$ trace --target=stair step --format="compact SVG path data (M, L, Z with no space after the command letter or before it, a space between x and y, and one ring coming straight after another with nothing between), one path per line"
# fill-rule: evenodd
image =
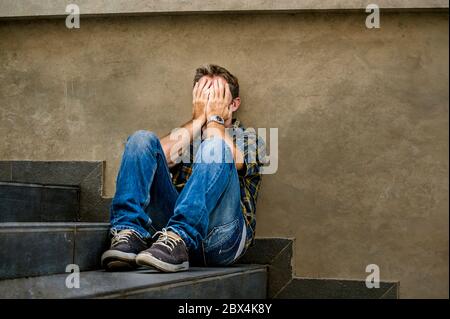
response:
M72 222L77 221L80 204L80 190L79 186L50 185L26 183L6 182L0 182L0 222Z
M66 288L66 281L68 274L63 274L30 278L11 279L0 281L0 298L184 298L266 298L266 287L267 273L266 266L258 265L235 265L227 268L201 268L193 267L188 272L170 273L160 273L155 270L142 268L131 272L119 272L89 271L80 273L80 288Z
M108 231L109 223L49 223L0 223L0 279L36 276L60 273L64 273L68 264L77 264L82 271L100 269L100 256L107 249L109 241Z

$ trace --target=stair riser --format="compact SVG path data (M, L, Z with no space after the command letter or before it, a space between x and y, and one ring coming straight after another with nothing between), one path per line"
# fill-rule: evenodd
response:
M79 207L80 189L76 187L66 187L5 183L0 183L0 222L74 222L78 220Z
M90 296L92 297L103 298L107 299L116 298L143 299L149 298L150 299L263 299L267 297L266 294L267 271L259 271L255 272L243 273L231 276L221 276L204 280L196 281L185 283L140 290L101 296Z
M81 191L79 202L79 211L77 221L84 222L109 222L109 210L111 199L102 197L103 169L104 162L98 161L0 161L0 182L7 182L32 183L47 185L76 185L80 187ZM65 219L57 221L73 221L73 219ZM54 218L47 221L56 221Z
M231 299L240 298L252 299L266 297L267 268L260 265L236 265L229 267L193 267L188 272L164 273L152 269L144 268L132 271L121 272L89 271L79 273L79 288L67 287L67 281L69 274L62 274L29 278L24 278L0 281L0 298L49 298L53 299L96 298L104 299L125 298L168 298L181 299L214 298Z
M68 264L77 264L81 271L100 269L100 256L108 246L108 226L50 223L45 225L17 224L13 225L4 224L0 225L0 279L4 279L64 273Z
M379 288L367 288L365 280L328 279L310 278L296 278L294 277L281 293L276 297L282 299L398 299L399 282L380 282Z
M51 274L64 272L66 265L72 263L73 257L74 233L69 229L61 229L59 230L51 230L31 232L18 230L13 232L0 232L0 244L1 248L0 255L0 279Z

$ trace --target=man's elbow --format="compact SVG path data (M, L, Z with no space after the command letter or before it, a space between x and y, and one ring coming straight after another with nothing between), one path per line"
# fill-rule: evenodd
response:
M235 164L237 171L240 171L244 169L245 167L244 163L242 162L236 161Z

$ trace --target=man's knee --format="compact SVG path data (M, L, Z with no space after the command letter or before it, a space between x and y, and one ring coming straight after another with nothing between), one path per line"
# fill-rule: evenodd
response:
M224 140L220 138L209 138L202 141L200 148L201 163L232 163L233 161L231 150Z
M159 143L159 139L157 135L153 132L144 130L138 130L128 137L127 143L126 147L131 150L141 150L158 147Z

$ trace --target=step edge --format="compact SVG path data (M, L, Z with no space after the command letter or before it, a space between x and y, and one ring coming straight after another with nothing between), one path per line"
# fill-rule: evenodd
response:
M159 285L149 285L145 287L139 288L135 288L123 289L118 292L113 292L111 291L104 294L95 294L83 296L82 298L97 298L102 299L113 298L126 297L149 291L161 289L166 289L179 287L186 286L192 283L213 281L214 280L232 278L232 277L241 276L245 274L252 274L256 273L263 272L267 275L267 270L265 267L259 268L239 271L231 273L218 274L200 277L191 278L187 280L177 280L169 282ZM74 297L69 299L80 298L78 297Z
M101 298L111 298L110 295L119 295L130 291L141 290L145 290L156 289L170 285L185 283L211 278L216 278L231 275L238 275L257 272L261 272L268 273L266 265L253 265L245 264L237 269L233 270L234 267L224 268L226 267L221 268L221 272L213 274L204 274L189 278L183 278L175 279L162 283L155 283L129 288L119 288L104 292L90 293L84 294L80 292L80 294L72 296L61 297L61 299L70 299ZM33 281L49 279L60 277L62 279L68 275L67 273L55 274L38 276L6 279L0 280L0 284L9 282L14 283L18 283L28 281ZM80 272L80 275L88 273L101 273L106 272L103 270L93 270L89 271L84 271ZM43 297L40 299L50 298L52 297ZM242 269L242 266L247 268L249 269ZM0 298L6 298L8 297L0 296Z
M79 191L80 190L80 186L79 185L67 184L53 184L41 183L37 183L14 181L0 181L0 186L24 187L37 188L49 188L53 189L57 188L67 190L75 190Z
M333 281L362 282L366 280L366 278L354 278L330 277L309 277L297 276L293 276L292 279L297 280L314 280L329 281ZM390 279L392 280L383 280L379 282L390 284L399 284L401 280L394 280Z
M13 232L22 232L45 231L56 231L79 230L81 231L86 230L103 230L107 231L111 225L109 223L95 222L2 222L0 225L0 233Z

